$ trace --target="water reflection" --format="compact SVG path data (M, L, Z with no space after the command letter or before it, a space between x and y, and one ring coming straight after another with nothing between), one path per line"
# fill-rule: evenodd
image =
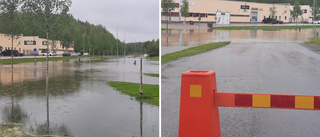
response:
M14 109L19 105L20 111L27 115L19 126L10 127L0 124L0 132L10 130L17 129L17 132L24 128L27 132L21 132L27 136L41 135L64 136L159 136L158 120L159 116L159 107L149 105L140 103L128 96L120 93L107 85L107 81L116 81L139 82L139 65L133 65L135 58L115 59L97 60L85 59L80 62L76 60L50 62L49 75L49 93L47 98L45 90L45 64L39 62L35 63L15 64L13 74L13 83L11 89L11 79L10 66L4 65L0 67L2 75L0 79L5 83L0 86L0 110L6 110L6 113L11 106L14 99ZM158 73L159 62L148 61L143 59L144 67L144 73ZM145 76L144 81L149 84L158 84L158 78ZM3 111L0 115L0 123L9 121Z
M209 43L216 42L227 41L231 41L235 43L241 43L251 41L257 41L261 42L265 41L270 42L297 42L302 43L308 41L312 36L312 29L302 29L301 31L293 29L285 30L272 31L258 30L215 30L207 29L196 30L192 29L188 30L184 29L177 30L168 30L168 34L166 31L162 31L161 37L169 40L162 39L162 55L180 50L187 48L191 46L196 46ZM316 35L319 34L319 29L316 29ZM318 35L315 37L319 37Z

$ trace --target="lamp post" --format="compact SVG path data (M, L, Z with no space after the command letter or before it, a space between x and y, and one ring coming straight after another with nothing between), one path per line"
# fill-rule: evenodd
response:
M85 32L83 35L83 55L85 52Z
M117 59L118 57L118 28L116 28L117 32Z

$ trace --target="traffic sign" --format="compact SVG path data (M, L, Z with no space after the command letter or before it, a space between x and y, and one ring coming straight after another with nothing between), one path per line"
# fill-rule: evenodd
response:
M34 52L38 51L37 50L37 48L34 48Z
M258 22L258 20L259 19L255 18L255 22Z

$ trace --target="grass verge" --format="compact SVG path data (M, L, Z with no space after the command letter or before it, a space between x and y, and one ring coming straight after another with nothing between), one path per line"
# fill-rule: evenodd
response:
M159 77L159 74L149 73L145 73L143 74L151 77Z
M197 54L198 54L211 50L228 45L229 43L230 45L230 40L229 42L225 42L211 43L194 47L190 48L180 51L163 55L162 57L161 55L161 64L165 64L165 63L176 60L182 57L191 56Z
M173 30L171 29L161 28L161 31L169 30Z
M108 85L114 88L124 94L128 95L132 97L135 97L136 100L142 102L153 105L158 106L159 106L159 85L157 85L143 84L143 89L142 87L143 94L140 98L140 84L138 83L120 82L115 81L111 81L106 83L108 84Z
M156 57L148 57L149 60L155 61L159 61L159 56L154 56Z
M268 31L276 30L291 29L310 29L314 27L312 26L257 26L257 29L260 30L270 30ZM216 27L218 28L213 27L212 29L215 30L255 30L255 26L233 26L229 27Z
M14 57L13 62L13 64L24 63L34 62L34 58L29 58L15 59ZM49 57L49 61L56 61L63 60L76 59L80 57L78 57ZM0 64L4 65L9 64L11 64L11 58L9 59L2 59L0 60ZM36 61L38 62L42 62L46 61L46 58L37 58ZM79 58L84 58L83 56Z
M318 40L311 40L308 42L305 43L307 44L313 44L320 45L320 39L316 39Z

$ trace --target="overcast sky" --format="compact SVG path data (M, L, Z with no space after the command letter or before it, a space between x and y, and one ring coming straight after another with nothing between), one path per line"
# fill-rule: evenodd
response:
M70 9L70 12L76 19L80 19L82 21L87 21L91 23L96 25L100 24L106 27L107 30L117 37L116 32L116 28L118 28L118 38L122 41L125 39L126 42L140 42L155 39L159 39L159 0L89 0L72 0L72 5Z

